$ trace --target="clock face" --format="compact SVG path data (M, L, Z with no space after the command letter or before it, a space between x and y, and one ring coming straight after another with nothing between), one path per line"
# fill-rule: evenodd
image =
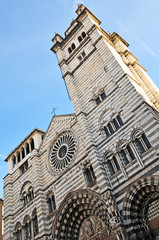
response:
M73 133L74 132L68 131L60 134L60 135L57 139L53 144L50 150L49 157L49 165L52 171L56 172L60 172L66 169L71 163L74 159L77 149L77 141Z

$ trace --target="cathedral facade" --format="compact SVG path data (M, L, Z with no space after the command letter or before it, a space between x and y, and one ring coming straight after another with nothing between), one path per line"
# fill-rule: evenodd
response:
M4 180L4 240L23 240L27 239L56 240L136 240L150 239L155 240L159 239L159 91L147 74L145 69L139 64L138 60L128 49L129 44L117 33L109 34L101 28L99 19L81 3L76 11L77 17L66 31L64 38L56 33L53 39L54 44L51 50L56 54L69 95L74 107L75 114L53 116L49 126L46 132L36 128L7 156L8 168L8 173Z

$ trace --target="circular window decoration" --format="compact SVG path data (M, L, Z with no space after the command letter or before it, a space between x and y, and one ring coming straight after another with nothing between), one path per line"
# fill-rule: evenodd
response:
M75 156L77 148L77 141L73 133L74 132L69 131L67 132L63 132L57 139L53 144L53 145L50 150L49 157L49 163L51 170L53 170L55 172L59 172L65 170L68 166L73 160Z

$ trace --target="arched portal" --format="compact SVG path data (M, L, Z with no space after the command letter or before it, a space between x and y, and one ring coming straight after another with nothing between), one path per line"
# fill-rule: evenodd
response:
M129 239L143 240L147 239L148 240L153 239L151 240L155 240L159 239L159 176L147 176L136 181L130 188L128 192L125 197L123 205L123 217L124 223L126 226L126 228L129 233Z
M52 230L52 235L51 240L60 240L64 239L71 240L82 240L82 230L86 237L85 240L94 239L93 236L97 236L99 240L110 240L110 231L108 219L109 219L106 205L105 204L100 195L90 190L78 190L68 194L61 204L57 212L53 223Z

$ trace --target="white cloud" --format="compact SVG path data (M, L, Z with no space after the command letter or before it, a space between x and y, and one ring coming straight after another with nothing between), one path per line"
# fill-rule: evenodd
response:
M158 59L159 59L159 55L154 52L148 45L139 38L137 36L133 35L133 36L140 44L140 46L141 44L143 48L144 47L147 52L148 52L153 56Z
M120 27L126 32L130 34L136 41L138 41L139 44L149 53L154 57L158 59L159 59L159 55L154 52L148 45L137 36L135 34L131 33L131 31L127 28L117 19L112 16L110 12L106 11L106 12L116 24Z
M0 154L0 158L5 159L7 157L2 154Z

